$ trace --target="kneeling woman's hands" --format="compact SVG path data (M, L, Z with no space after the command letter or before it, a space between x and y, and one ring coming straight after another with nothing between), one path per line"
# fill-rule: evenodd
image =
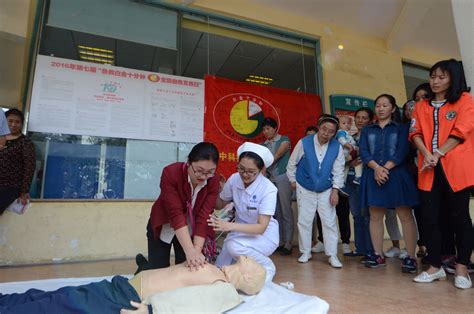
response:
M213 230L216 231L221 231L226 232L231 231L233 223L222 219L216 218L216 217L212 215L208 216L210 217L207 221L209 226L213 227Z
M186 263L187 267L189 267L191 271L195 270L199 270L199 268L203 267L207 263L205 257L199 249L195 247L194 247L187 252L185 252L186 256Z

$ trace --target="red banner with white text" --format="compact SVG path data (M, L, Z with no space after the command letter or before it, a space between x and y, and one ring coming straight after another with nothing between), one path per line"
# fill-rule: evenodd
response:
M238 157L236 152L238 147L245 141L249 141L262 144L265 140L262 131L261 123L265 117L273 117L278 123L279 127L278 134L289 136L292 146L296 145L297 141L304 136L306 128L311 125L316 125L317 119L323 112L319 95L300 92L290 90L234 81L208 75L205 79L205 104L204 127L204 140L215 144L219 150L219 170L226 178L236 171Z

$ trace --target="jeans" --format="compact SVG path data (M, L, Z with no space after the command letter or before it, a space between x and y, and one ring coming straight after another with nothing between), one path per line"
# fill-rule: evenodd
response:
M349 205L351 213L353 217L354 223L354 237L355 247L357 252L365 255L369 255L374 252L370 235L369 226L370 216L369 218L368 210L362 210L360 203L360 192L359 185L357 185L352 182L354 176L348 176L346 183L346 191L350 194L349 199Z

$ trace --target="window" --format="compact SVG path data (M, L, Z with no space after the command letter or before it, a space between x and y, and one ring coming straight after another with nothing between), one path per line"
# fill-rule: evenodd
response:
M407 100L411 100L413 93L417 86L423 83L427 83L429 79L429 69L419 66L407 63L402 63L403 67L405 83L406 90Z
M101 2L89 0L91 12L81 11L84 17L63 18L72 11L67 6L78 6L77 2L69 0L63 2L52 0L41 36L39 50L40 55L118 66L138 70L202 79L207 74L254 83L265 83L270 86L318 94L320 85L316 69L316 43L310 41L252 29L201 16L186 14L177 14L178 20L176 25L169 24L154 29L161 34L169 32L173 36L159 36L168 43L141 35L135 40L132 32L122 29L120 34L115 34L100 21L92 20ZM170 163L185 160L194 143L172 142L51 133L29 132L36 148L37 166L31 190L32 198L45 199L154 199L160 194L159 185L162 169ZM128 8L121 6L108 6L112 11L106 11L111 16L122 16ZM134 1L132 10L141 10L135 6L151 7ZM150 23L145 21L138 29ZM176 46L172 47L174 37ZM81 2L80 6L88 7Z

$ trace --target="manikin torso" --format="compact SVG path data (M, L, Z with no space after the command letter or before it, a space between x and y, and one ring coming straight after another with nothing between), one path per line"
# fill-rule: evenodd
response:
M198 285L211 284L217 281L227 281L223 272L215 266L210 264L206 264L197 271L195 270L191 271L183 262L182 264L172 266L167 268L150 270L144 271L140 273L141 277L141 297L144 299L153 294L176 289L188 286Z

